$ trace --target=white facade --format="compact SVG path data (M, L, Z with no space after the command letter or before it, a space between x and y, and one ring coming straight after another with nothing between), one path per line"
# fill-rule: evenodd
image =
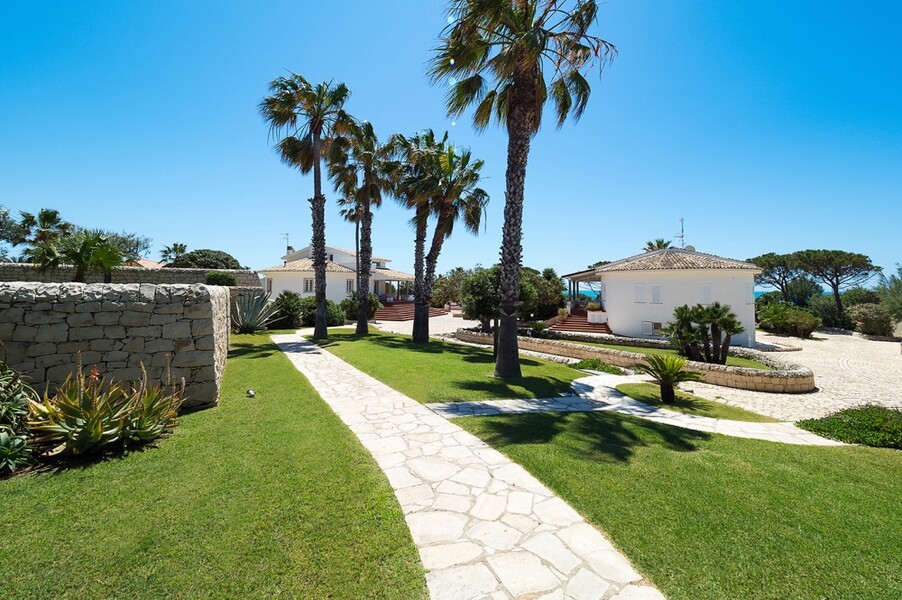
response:
M265 290L275 298L283 291L290 291L305 297L314 295L313 288L314 272L272 271L266 273ZM326 272L326 298L337 303L345 299L350 291L355 290L356 274L352 271L347 273Z
M732 337L732 346L755 347L754 270L707 269L693 270L668 270L615 271L600 273L602 303L612 332L618 335L633 337L658 337L655 330L673 320L674 308L684 305L711 304L716 301L728 306L737 316L745 331Z

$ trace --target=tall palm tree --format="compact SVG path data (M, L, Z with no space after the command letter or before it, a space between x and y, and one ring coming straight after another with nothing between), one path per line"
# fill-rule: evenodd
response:
M63 221L58 210L44 208L39 210L37 214L21 211L19 222L12 226L12 242L13 246L27 245L32 252L27 251L22 255L26 259L33 254L39 247L55 243L75 232L75 226L71 223Z
M325 197L322 192L322 179L321 164L335 135L341 132L350 120L343 107L350 93L345 84L326 82L312 84L299 74L292 73L288 76L276 78L270 85L270 94L260 104L260 112L270 126L270 134L280 138L276 148L283 162L297 168L303 173L314 172L314 195L310 200L312 215L311 257L313 262L316 309L314 340L327 338L325 222Z
M586 107L590 94L590 86L583 74L594 64L603 66L616 55L614 45L588 32L597 20L596 0L450 0L453 20L445 29L429 70L434 81L447 80L452 84L445 102L450 115L461 115L468 107L475 107L473 120L477 129L483 129L493 120L505 127L508 134L508 157L506 175L506 197L501 252L500 303L500 329L495 375L501 377L521 377L517 341L517 321L522 253L522 219L526 169L531 140L539 129L546 100L551 99L559 128L571 116L578 120Z
M658 250L666 249L671 247L671 242L660 238L648 241L645 246L644 249L645 252L650 252Z
M368 334L369 304L369 284L372 265L372 209L381 205L382 193L392 190L391 147L380 143L371 123L367 122L350 122L343 135L334 139L329 156L329 173L334 181L336 191L355 202L360 212L360 240L357 296L358 300L358 317L356 331L358 335Z
M161 259L168 264L176 261L187 252L187 245L182 243L175 242L170 245L165 246L161 252Z
M360 222L361 213L360 208L354 199L342 198L338 200L338 204L341 208L339 214L345 221L355 223L355 293L360 284L359 274L360 270Z

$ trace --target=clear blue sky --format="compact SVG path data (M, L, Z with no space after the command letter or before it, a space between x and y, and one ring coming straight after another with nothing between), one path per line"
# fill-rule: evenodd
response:
M424 67L446 18L442 1L405 0L154 2L28 0L0 4L0 202L15 211L53 207L78 224L139 232L154 238L154 253L172 241L226 250L252 268L278 264L287 231L295 248L309 242L311 180L282 165L271 149L257 106L271 79L293 69L313 80L336 79L352 89L351 112L374 123L382 136L426 128L451 129L453 140L486 160L485 185L492 197L484 233L476 238L459 230L446 246L438 269L497 262L502 216L506 138L497 128L477 136L466 117L453 126L443 110L443 89L428 83ZM601 7L598 33L616 44L621 54L601 79L593 76L593 96L581 123L543 129L534 141L528 170L525 215L525 264L568 272L598 260L631 256L651 238L672 238L686 217L686 241L701 250L736 258L813 247L839 248L866 253L886 269L902 260L898 242L902 220L902 45L898 34L902 5L889 2L760 2L612 0ZM375 215L375 253L394 259L392 267L411 270L412 238L405 212L390 201ZM353 247L353 227L340 221L330 193L326 237L331 244Z

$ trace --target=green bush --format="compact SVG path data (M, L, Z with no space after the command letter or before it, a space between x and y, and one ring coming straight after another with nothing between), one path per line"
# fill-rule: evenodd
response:
M841 312L837 310L834 299L832 295L824 295L811 298L807 308L816 316L821 319L822 326L836 328L851 330L854 328L854 323L845 309Z
M848 443L863 444L869 446L902 449L902 410L870 405L843 410L823 418L799 421L797 426L822 436Z
M348 296L337 305L345 317L348 321L356 321L358 316L358 302L356 292L349 292ZM369 313L369 318L372 319L376 311L384 307L376 294L368 293Z
M865 334L877 336L891 336L894 331L894 322L892 317L888 311L879 304L869 303L863 303L852 306L849 310L849 315L854 322L856 330Z
M34 445L46 453L81 455L124 449L149 443L169 431L177 424L178 410L183 402L184 382L180 388L173 386L162 387L150 384L142 365L142 379L138 386L128 389L112 382L108 383L100 375L95 366L87 377L80 368L76 375L70 375L54 395L45 394L40 402L31 401L28 426Z
M281 292L274 301L274 305L278 308L277 316L268 326L273 329L294 329L302 327L304 321L305 313L308 309L308 305L304 304L304 299L298 294L294 292L286 290ZM315 312L315 304L313 309Z
M844 308L849 309L854 306L862 304L878 304L880 301L880 297L876 291L871 290L864 288L852 288L841 293L841 300Z
M229 287L238 285L235 275L232 273L221 271L212 271L205 274L205 283L208 285L221 286L225 286Z
M575 369L580 370L586 370L597 371L617 375L623 375L624 373L623 369L613 365L608 364L597 358L593 358L589 359L584 359L576 363L572 363L570 366Z
M3 362L0 362L0 476L8 475L14 471L29 464L33 459L32 446L28 443L27 420L29 402L38 398L31 387L27 385L19 374Z
M782 335L789 335L802 338L807 338L822 325L820 319L806 309L783 303L774 303L763 306L758 312L757 320L758 326L766 331Z
M166 265L167 268L195 268L216 270L221 269L242 269L241 265L234 257L227 253L222 251L207 249L200 249L180 255L177 259Z

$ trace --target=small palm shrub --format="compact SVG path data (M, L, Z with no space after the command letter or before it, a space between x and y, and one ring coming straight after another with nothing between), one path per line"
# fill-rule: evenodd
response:
M40 402L31 401L28 425L33 444L47 455L77 455L94 454L110 450L120 450L149 443L172 429L177 423L178 410L184 399L184 383L180 388L155 386L150 384L142 366L142 379L138 386L127 389L113 382L107 383L94 366L87 377L79 367L78 374L69 376L53 396L46 393Z
M762 307L758 312L757 319L759 327L766 331L782 335L789 335L802 338L807 338L821 326L821 320L808 310L783 303L774 303Z
M697 381L701 379L700 373L684 370L687 360L681 357L672 355L650 355L645 358L646 362L635 365L635 370L650 375L660 388L662 403L671 404L675 402L675 393L674 386L680 382Z
M894 329L894 322L892 317L886 309L880 305L875 303L863 303L852 306L849 310L849 315L855 323L856 330L865 334L877 336L892 336Z
M232 273L220 271L212 271L205 274L205 281L206 285L223 286L232 287L237 285L237 280L234 274Z
M282 329L301 328L304 320L305 313L308 309L304 302L304 299L297 293L286 290L280 293L273 302L278 308L278 316L271 324L271 328ZM314 303L314 314L315 312L315 301Z
M233 323L238 333L252 333L263 329L279 315L279 307L273 302L269 303L270 295L261 293L254 295L243 295L238 297L232 317Z
M715 302L710 305L698 304L692 307L685 305L674 308L674 319L662 329L662 334L670 340L680 354L690 360L718 364L726 364L733 335L741 334L744 330L730 306Z
M570 366L575 369L580 370L586 370L597 371L617 375L621 375L625 372L619 367L606 363L599 359L595 358L584 359L576 363L572 363Z
M27 419L29 402L37 397L31 387L27 385L19 374L3 362L0 362L0 476L5 476L31 463L33 458L33 449L28 442L27 431Z

